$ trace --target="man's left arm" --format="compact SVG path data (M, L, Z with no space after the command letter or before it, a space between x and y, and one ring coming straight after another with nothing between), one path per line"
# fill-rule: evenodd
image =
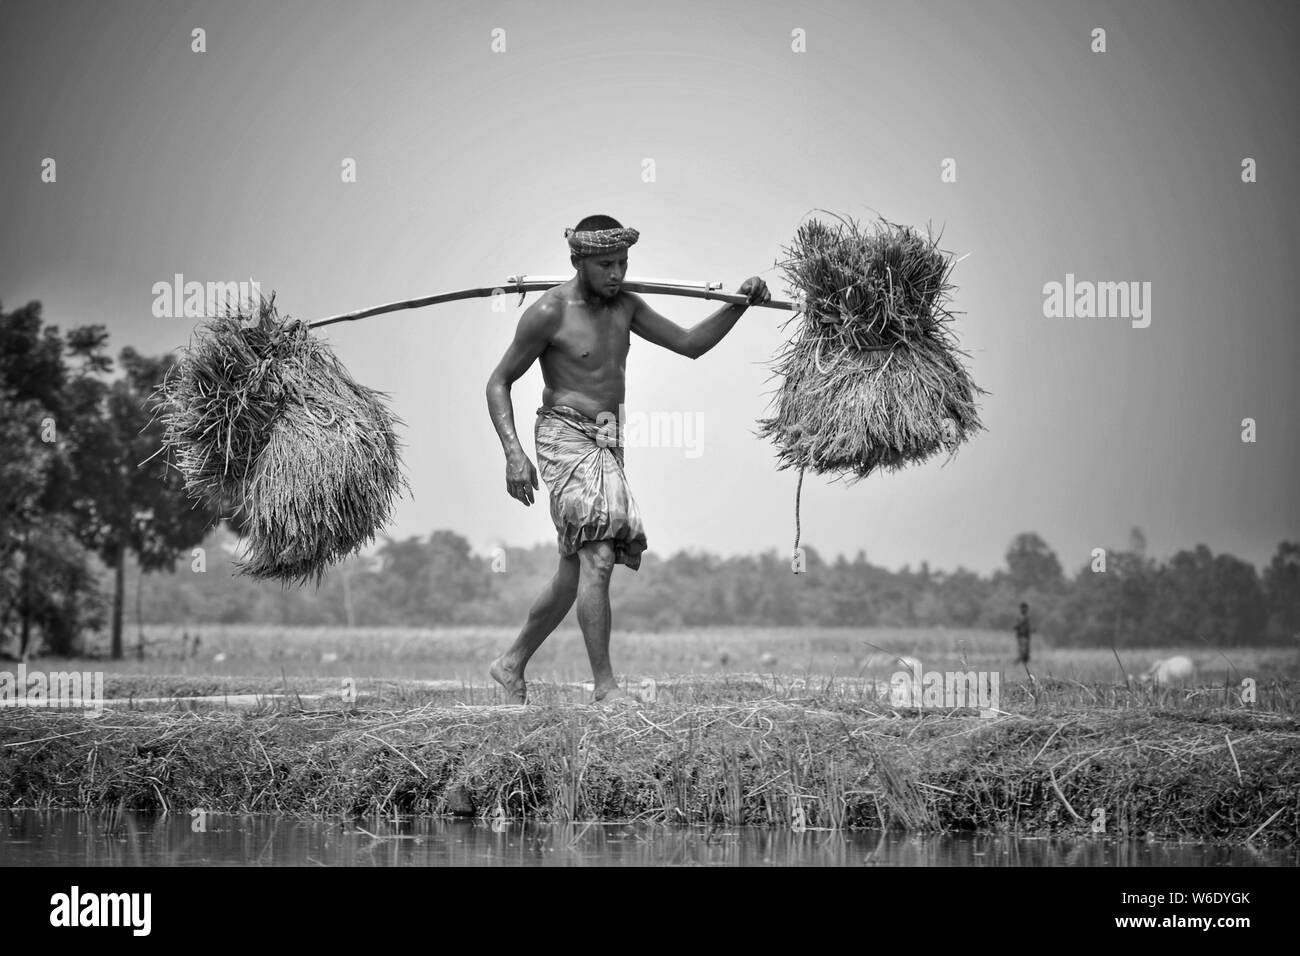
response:
M749 304L727 304L712 315L689 329L684 329L654 311L644 300L637 296L638 308L633 318L632 331L651 342L693 359L706 353L725 337L750 305L770 301L771 295L763 280L756 276L746 280L736 292L749 298Z

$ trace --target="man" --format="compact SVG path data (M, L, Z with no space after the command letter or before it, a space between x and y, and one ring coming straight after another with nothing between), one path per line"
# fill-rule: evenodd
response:
M727 305L688 330L657 313L638 295L621 289L628 265L627 251L640 236L608 216L590 216L566 231L575 277L546 291L521 317L514 339L486 384L487 404L506 456L507 493L529 507L539 476L516 436L510 388L539 359L545 383L535 428L535 445L542 478L547 485L560 558L555 576L535 602L517 639L489 670L515 703L526 703L525 667L530 658L577 601L577 614L593 673L596 701L628 700L615 681L609 658L610 615L609 582L616 563L636 571L648 542L626 478L618 415L625 398L625 365L632 334L693 360L709 351L729 332L749 305ZM764 280L754 275L737 289L752 304L771 300Z
M1027 603L1021 602L1020 607L1020 618L1015 625L1015 631L1018 647L1018 657L1015 663L1027 665L1029 661L1030 627L1028 615L1029 607Z

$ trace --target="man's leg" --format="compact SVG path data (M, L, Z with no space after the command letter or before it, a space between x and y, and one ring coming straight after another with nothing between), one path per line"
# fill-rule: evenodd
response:
M528 618L516 640L504 654L493 662L490 668L491 676L506 688L513 703L526 703L525 667L534 653L565 617L573 605L578 592L579 576L579 560L577 555L561 556L556 574L531 607Z
M609 585L615 558L613 547L608 540L587 543L578 553L581 569L577 600L577 615L587 649L593 676L596 701L627 697L616 685L609 658L609 647L611 624Z

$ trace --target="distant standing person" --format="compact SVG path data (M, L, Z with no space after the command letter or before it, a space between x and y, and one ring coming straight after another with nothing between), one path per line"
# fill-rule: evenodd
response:
M1031 631L1028 614L1029 608L1027 603L1021 602L1020 607L1020 617L1015 626L1015 632L1018 648L1018 657L1015 664L1028 664L1030 656L1030 639Z

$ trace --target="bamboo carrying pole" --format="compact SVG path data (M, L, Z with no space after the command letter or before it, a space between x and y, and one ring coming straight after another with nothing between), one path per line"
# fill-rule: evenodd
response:
M317 328L337 323L352 321L376 315L478 297L485 297L504 292L518 292L522 298L526 292L544 291L569 280L568 276L538 276L516 275L507 277L506 285L463 290L386 304L329 317L309 323L308 328ZM621 289L632 292L683 296L736 304L746 304L758 307L799 311L801 307L798 303L776 300L751 304L745 296L720 292L721 283L704 283L670 280L638 279L623 281Z

